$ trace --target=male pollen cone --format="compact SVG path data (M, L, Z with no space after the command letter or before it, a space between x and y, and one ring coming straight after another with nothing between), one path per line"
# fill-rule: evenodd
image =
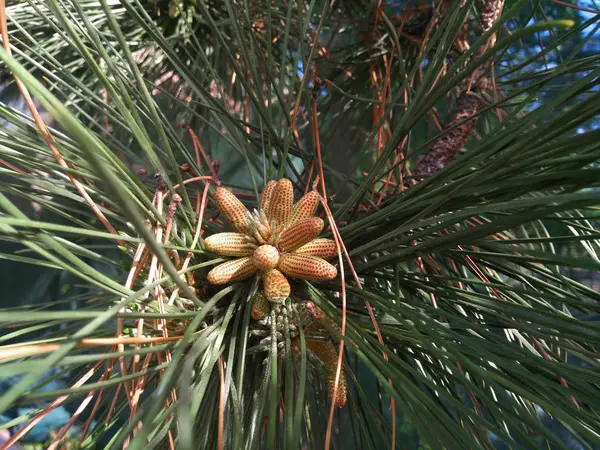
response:
M273 269L276 267L280 257L279 251L273 246L266 244L262 245L255 250L253 254L253 261L259 270L264 270Z
M305 307L313 321L306 327L305 331L312 331L327 332L332 339L337 342L341 341L342 333L340 326L319 307L312 302L310 301L305 303ZM343 337L354 346L358 348L357 344L347 336Z
M244 233L250 213L240 200L230 191L222 187L218 187L213 195L218 209L227 219L237 231Z
M276 303L284 302L290 295L291 288L287 279L278 269L273 269L266 272L263 277L264 291L267 300Z
M293 225L281 232L279 240L279 246L283 251L290 252L307 243L317 237L323 229L324 223L322 219L318 217L309 217L300 220Z
M293 224L298 221L305 218L312 217L317 209L320 199L320 194L316 191L310 191L301 198L293 207L291 215L289 221L288 226Z
M334 399L335 376L337 369L338 357L338 353L335 347L331 341L324 341L308 340L307 338L306 343L307 347L311 350L318 359L322 361L327 370L326 377L328 388L329 397L332 399L336 407L343 407L347 400L347 388L345 375L343 367L341 368L337 392Z
M207 237L204 241L206 248L211 252L226 256L248 256L253 253L257 246L250 241L247 235L242 233L228 232L218 233Z
M326 261L318 257L291 253L292 254L282 254L279 261L278 268L287 275L294 278L317 281L322 280L329 280L334 279L337 275L337 268Z
M337 277L337 268L323 259L337 255L335 243L330 240L317 238L324 228L324 220L314 215L321 198L317 191L308 192L294 205L294 187L290 180L283 178L279 180L267 182L259 200L259 210L252 215L240 200L226 188L220 187L215 190L214 199L217 207L222 215L237 231L218 233L209 237L204 240L207 250L225 256L239 258L221 264L213 268L208 275L208 281L212 284L226 284L247 278L259 272L262 278L264 295L270 302L281 302L290 296L290 286L287 277L309 280L329 280Z
M277 181L271 180L266 184L264 189L260 196L260 202L259 206L261 210L267 213L271 200L276 184L277 186Z
M252 260L252 257L243 257L245 258L236 259L220 264L211 270L208 275L208 281L212 284L218 285L240 280L248 277L257 272L257 268Z
M303 245L294 251L297 254L319 257L325 259L331 258L338 255L336 244L334 240L323 238L317 238Z
M275 221L278 226L285 224L288 220L291 214L293 202L293 186L290 180L286 179L280 179L277 183L273 190L273 191L266 214L269 221Z

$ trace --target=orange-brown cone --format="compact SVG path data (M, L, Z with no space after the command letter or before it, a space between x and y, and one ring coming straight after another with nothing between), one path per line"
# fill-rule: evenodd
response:
M290 254L282 254L279 261L278 268L287 275L293 278L312 280L329 280L337 277L337 269L326 261L320 258L313 256L309 256L292 253Z
M289 221L288 226L302 219L307 218L313 216L319 204L320 198L320 194L316 191L311 191L306 194L293 206L291 215Z
M206 238L204 242L207 250L225 256L248 256L252 254L257 247L257 246L250 241L247 235L241 233L225 232L223 233L217 233Z
M317 238L300 247L296 249L294 253L299 254L319 257L324 259L328 259L338 255L337 248L334 240L323 238Z
M277 266L280 256L279 252L276 247L266 244L262 245L255 250L252 257L255 265L259 270L266 270L273 269Z
M266 213L268 210L274 189L278 182L271 180L266 184L264 189L260 196L260 203L259 205L260 209Z
M306 327L306 331L323 332L327 332L333 340L334 339L338 344L342 337L341 329L338 324L319 307L311 301L307 301L305 304L305 308L312 318L312 322ZM354 346L358 347L353 340L346 336L345 339Z
M283 178L277 182L277 184L274 189L266 214L269 222L275 220L277 227L284 225L288 220L291 214L293 201L293 186L290 180Z
M214 199L218 209L227 219L236 230L243 233L246 232L246 227L250 214L248 210L236 196L228 190L222 187L220 187L215 190Z
M267 299L268 300L275 303L279 303L284 301L289 297L291 289L288 281L284 275L277 269L272 269L272 270L265 272L263 279L264 288L264 292Z
M318 217L309 217L300 220L293 225L281 232L278 244L283 251L289 252L293 251L312 240L322 232L324 225L324 223L322 219Z
M208 275L208 281L212 284L216 284L218 285L236 281L246 278L257 272L257 269L253 262L251 257L245 257L226 262L219 265L211 270Z
M335 376L337 370L338 352L332 342L328 340L326 341L307 340L306 343L307 347L311 350L318 359L322 361L327 370L326 377L328 388L329 396L337 407L343 407L347 400L347 388L345 375L343 365L341 369L337 392L334 399Z

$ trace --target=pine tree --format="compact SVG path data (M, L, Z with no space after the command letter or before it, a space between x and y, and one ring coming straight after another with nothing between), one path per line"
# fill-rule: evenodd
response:
M28 110L27 115L2 102L0 213L3 258L26 277L29 291L44 273L58 285L56 296L31 304L18 297L0 311L0 427L11 430L7 445L22 441L52 412L65 407L73 418L55 429L43 447L120 448L452 448L569 448L570 441L588 449L600 445L598 357L600 294L577 279L578 270L598 271L598 198L600 146L599 55L579 55L594 38L595 17L582 21L576 7L560 7L564 15L548 17L549 6L492 0L406 4L401 2L234 0L213 1L65 0L0 1L4 83L16 87Z

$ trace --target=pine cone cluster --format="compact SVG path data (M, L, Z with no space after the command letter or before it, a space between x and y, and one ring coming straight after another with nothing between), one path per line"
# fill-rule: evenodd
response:
M260 197L259 209L252 214L234 194L222 187L217 188L214 197L218 210L231 224L236 232L217 233L207 238L205 244L208 250L217 254L237 258L221 264L212 269L208 275L209 282L218 285L234 282L259 274L262 278L264 294L267 300L276 303L281 303L289 297L291 289L287 277L309 280L329 280L337 277L337 269L325 260L337 254L335 242L329 239L317 238L324 228L324 221L314 215L321 199L317 191L312 191L303 196L297 203L293 205L293 186L289 179L268 182Z

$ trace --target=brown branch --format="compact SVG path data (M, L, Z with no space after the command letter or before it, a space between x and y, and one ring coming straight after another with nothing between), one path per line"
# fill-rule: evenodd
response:
M127 338L97 338L83 339L76 344L76 348L118 345L138 345L163 343L175 341L181 339L181 335L166 337L149 337L145 338L141 337ZM9 359L13 359L50 353L59 349L62 344L39 344L37 345L21 345L0 347L0 360ZM201 333L199 331L193 334Z

